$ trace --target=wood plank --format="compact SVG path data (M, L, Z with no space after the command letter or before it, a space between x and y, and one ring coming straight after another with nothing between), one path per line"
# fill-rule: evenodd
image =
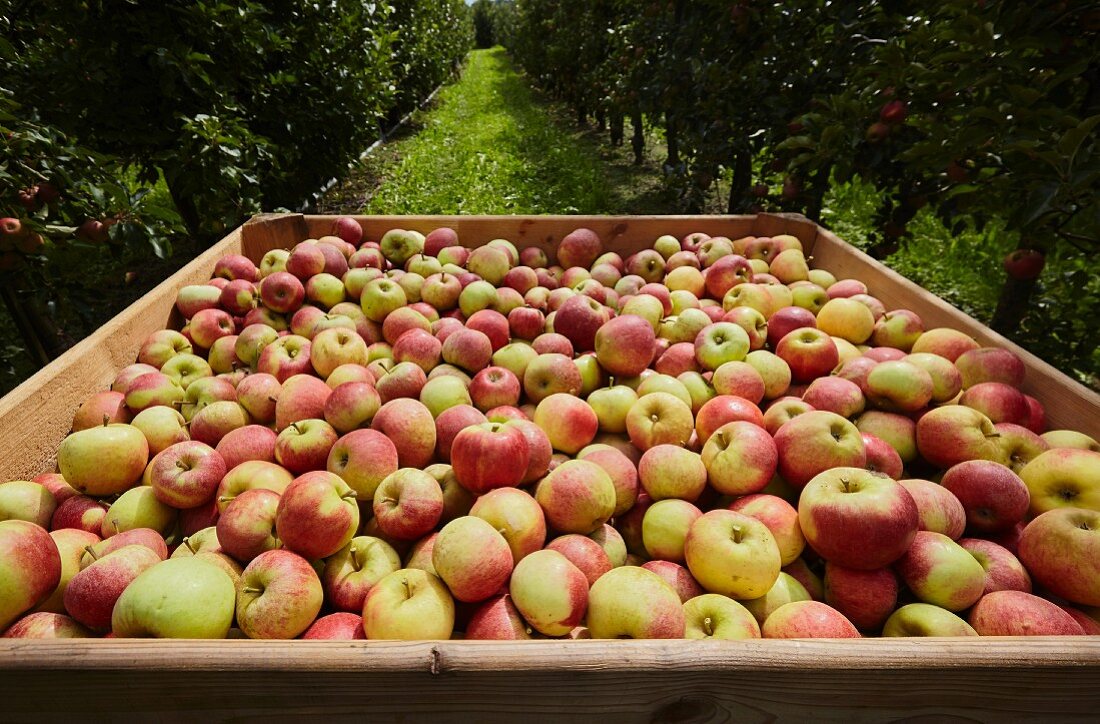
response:
M0 690L7 716L33 715L36 720L132 713L166 719L311 716L367 714L388 719L431 715L449 720L475 716L482 721L514 721L517 717L590 722L595 715L612 722L661 721L770 721L778 717L836 721L962 717L972 721L1029 720L1085 720L1100 704L1100 641L1083 638L696 642L685 641L403 642L249 642L75 641L3 642L0 646ZM126 680L125 696L117 687Z

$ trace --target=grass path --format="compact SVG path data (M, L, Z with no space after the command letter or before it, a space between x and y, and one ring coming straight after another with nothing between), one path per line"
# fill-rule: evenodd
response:
M367 213L408 214L673 213L674 205L661 188L656 161L633 167L626 148L610 148L594 130L579 129L562 115L561 109L543 100L516 71L502 48L472 51L460 81L441 90L432 107L417 114L403 137L383 146L328 195L321 207L326 211L363 211Z

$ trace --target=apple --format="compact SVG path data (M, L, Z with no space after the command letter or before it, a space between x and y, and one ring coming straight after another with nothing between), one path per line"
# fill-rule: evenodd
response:
M1082 635L1083 630L1073 617L1055 604L1032 594L1020 591L1004 590L990 593L982 597L969 613L968 622L980 636L1049 636Z
M538 401L533 422L546 433L554 449L572 455L590 443L596 434L599 424L597 415L586 402L572 395L564 393L554 393Z
M944 358L953 363L964 353L980 347L978 343L963 332L954 329L943 327L928 330L921 334L911 349L912 353L931 353Z
M127 545L98 558L71 578L64 594L64 607L74 619L91 629L104 630L110 628L112 621L112 612L123 591L143 572L162 562L160 557L148 548L141 545Z
M811 382L802 396L802 400L814 409L832 412L846 418L854 418L862 413L866 404L866 399L859 385L845 378L833 376L816 378Z
M923 322L917 314L909 310L903 309L889 310L881 317L876 320L872 334L871 341L876 347L887 347L909 352L916 341L924 331Z
M587 625L593 639L614 639L631 638L638 639L683 638L687 624L683 606L676 592L654 572L635 566L624 566L613 569L603 576L588 591Z
M963 389L968 389L978 384L989 382L1000 382L1018 389L1026 376L1026 369L1020 357L1010 350L996 347L985 347L964 352L954 362L961 376Z
M950 489L927 480L917 479L905 479L898 482L909 492L917 506L920 530L936 532L955 540L961 537L967 524L966 509Z
M640 397L632 406L626 417L627 433L632 443L638 448L643 451L660 444L684 445L688 440L694 429L694 418L689 404L667 392L655 392Z
M553 528L564 533L589 533L606 523L615 510L616 492L610 476L597 464L583 460L570 460L555 468L539 482L534 496Z
M323 470L318 470L299 476L282 493L276 511L276 531L284 547L311 560L333 555L351 540L358 528L360 515L355 492L336 474Z
M25 615L0 634L0 638L47 639L87 638L92 636L91 632L71 618L60 613L46 612L36 612Z
M458 404L445 410L438 415L435 422L436 428L437 449L436 454L438 458L446 463L452 463L452 449L454 438L466 428L488 422L486 416L480 411L468 404Z
M956 367L947 359L936 354L926 353L912 353L901 359L925 370L932 377L933 387L932 404L940 404L954 400L961 389L962 379Z
M1100 478L1100 452L1068 448L1057 448L1042 453L1025 466L1019 475L1027 487L1030 495L1029 515L1037 516L1047 511L1062 507L1074 507L1100 511L1100 487L1097 483Z
M93 498L78 495L67 499L58 506L54 512L51 521L45 526L52 531L64 529L77 529L95 534L97 539L102 528L102 522L106 515L108 509L106 505Z
M275 523L280 497L279 493L263 488L257 488L244 491L229 502L218 518L216 525L217 536L221 548L235 559L246 564L262 553L280 546L280 542L275 533Z
M947 405L930 410L917 421L916 431L917 443L921 455L930 463L944 469L968 460L990 460L1003 463L1008 462L1007 455L998 443L998 437L989 418L977 410L960 405Z
M858 630L844 615L835 609L821 602L811 601L795 601L785 604L771 613L761 627L762 637L767 639L798 638L861 638Z
M201 285L187 285L180 288L177 293L176 300L176 308L185 319L192 319L200 310L217 308L220 302L221 290L215 286L205 284Z
M434 477L424 471L412 468L402 468L386 477L376 489L373 501L374 516L383 533L393 539L411 541L420 538L435 528L441 518L443 510L443 496L441 487Z
M562 393L577 395L582 389L582 380L580 372L569 356L557 353L545 353L537 356L528 363L523 374L523 385L524 391L530 402L536 405L551 394Z
M954 494L965 510L967 525L974 531L981 533L996 533L1013 527L1026 516L1030 503L1029 489L1022 479L1008 467L995 462L983 460L973 460L959 463L951 467L944 475L941 482L943 488Z
M369 640L417 640L450 639L453 632L455 615L453 598L443 583L437 576L418 569L401 569L386 576L373 586L368 594L363 611L364 628Z
M317 573L307 560L294 552L279 549L267 551L254 558L243 571L236 599L236 621L245 637L256 639L292 639L304 632L317 617L323 603L323 589Z
M910 413L919 411L928 405L934 395L934 383L931 375L920 367L904 360L883 361L870 369L862 386L869 402L876 408L895 412Z
M385 576L401 568L401 560L394 548L381 539L370 536L357 536L336 553L326 559L321 577L326 599L338 611L361 612L367 595L372 587Z
M130 412L125 405L125 395L120 392L110 390L95 393L82 403L73 417L72 431L78 431L108 423L128 423L132 420Z
M1038 583L1054 594L1076 604L1088 606L1100 606L1100 511L1076 508L1058 508L1042 513L1027 524L1020 538L1018 550L1019 559Z
M495 488L516 486L523 480L528 470L529 456L527 440L519 428L505 424L485 422L462 429L453 439L450 457L458 483L477 496Z
M1049 444L1050 448L1074 448L1096 452L1100 452L1100 443L1083 433L1071 430L1053 430L1047 432L1041 433L1041 438Z
M528 640L533 638L534 630L519 613L509 594L502 594L488 599L471 615L464 632L466 640Z
M684 544L690 528L702 514L698 507L689 502L679 499L671 498L647 504L641 523L641 536L645 552L650 558L678 563L684 563Z
M484 519L506 539L513 556L513 560L517 563L529 554L542 548L546 538L546 519L542 507L530 494L515 488L499 488L488 492L478 497L469 511L471 515Z
M503 536L482 518L467 515L460 517L448 523L441 529L432 549L432 565L457 601L474 602L485 600L499 591L508 581L513 571L513 557L507 542Z
M850 467L835 467L819 474L807 483L800 495L798 505L800 525L808 543L827 561L849 568L871 570L888 566L905 554L918 531L919 511L911 495L904 487L884 475Z
M282 390L282 385L276 377L270 374L260 372L249 375L239 383L236 389L237 401L249 415L253 422L265 425L275 422L276 416L277 402Z
M1000 437L1000 444L1009 460L1009 466L1014 472L1018 473L1037 456L1050 449L1049 443L1032 430L1020 425L1005 422L993 425L996 432Z
M683 565L671 561L661 560L652 560L642 564L642 568L654 572L666 582L677 594L681 601L685 603L693 598L704 595L705 591ZM732 600L723 596L727 600Z
M742 599L757 598L767 593L779 576L781 561L778 546L770 531L764 524L752 517L728 510L713 510L699 518L692 524L684 543L684 554L687 566L697 581L708 591Z
M796 488L800 488L818 473L837 467L863 467L866 463L866 453L860 432L850 421L832 412L814 410L797 416L782 425L775 433L774 440L778 456L778 471L786 481Z
M684 602L683 609L686 623L684 637L690 639L740 640L761 638L759 624L749 611L740 603L719 594L702 594Z
M825 570L825 602L841 613L861 630L878 630L896 608L898 595L898 581L891 569L860 570L845 568L829 562Z
M892 613L883 625L882 636L887 637L945 637L977 636L978 634L971 625L955 614L934 605L923 603L913 603L901 607Z
M416 400L404 398L388 402L381 407L372 420L371 427L389 438L394 445L397 452L400 467L413 467L422 468L429 464L433 457L436 445L436 434L434 421L428 408L422 403Z
M730 510L755 518L767 526L775 540L780 553L781 562L784 567L790 565L798 559L805 547L805 540L798 522L798 512L790 503L774 495L762 494L753 494L740 497L728 506Z
M669 498L676 498L692 502L699 498L707 484L708 471L703 461L698 454L674 445L662 444L650 448L643 454L638 467L638 477L643 487L654 501Z
M945 535L929 531L919 531L907 551L896 563L898 573L912 593L923 602L956 612L969 608L983 596L986 579L985 570L977 560L967 551Z
M566 337L577 352L592 351L595 347L595 338L598 330L608 319L606 308L599 302L583 294L577 294L564 302L554 315L554 331Z
M277 461L293 474L300 474L311 471L320 471L326 469L326 462L331 450L338 438L337 432L326 421L319 419L305 419L292 423L278 434L275 445L275 456Z
M219 511L223 512L232 500L245 490L263 488L281 494L292 481L294 477L289 471L277 464L264 461L249 461L240 464L226 473L219 485L215 497Z
M580 451L577 458L598 464L610 477L616 492L615 516L622 515L632 508L636 500L638 492L638 470L636 464L618 449L593 445Z
M957 543L970 553L985 570L984 594L1000 590L1016 590L1032 593L1032 583L1030 575L1018 558L1006 548L992 541L976 538L962 538Z
M123 531L113 536L85 546L80 561L80 568L85 568L98 558L102 558L112 552L128 545L142 545L153 551L161 561L168 557L168 550L163 536L153 529L144 529L140 528L127 531Z
M233 580L224 570L200 556L161 561L136 577L118 598L113 610L111 628L116 636L129 638L142 637L163 638L212 639L225 638L233 621L236 594Z
M278 382L283 383L291 377L300 374L310 374L313 370L310 358L311 350L311 343L308 338L294 334L290 334L275 340L263 348L257 361L256 368L258 372L270 374L276 378Z
M33 523L48 530L58 504L52 493L41 484L29 481L12 481L0 484L0 520L22 520Z
M594 343L597 359L602 367L610 374L617 376L636 376L646 369L653 359L656 348L656 339L653 327L645 318L630 314L623 314L601 325L595 334Z
M61 582L63 564L57 543L44 528L26 521L9 520L0 522L0 578L6 582L0 592L0 630L5 630L21 615L49 598Z
M746 421L734 421L721 426L709 437L703 447L701 460L706 470L711 486L720 493L727 495L744 495L758 492L765 487L775 474L778 462L778 445L763 428Z
M861 434L870 434L888 443L897 453L903 463L911 463L917 459L918 455L916 439L916 423L910 418L900 414L874 410L868 410L863 413L854 421Z
M185 441L173 445L157 455L151 463L150 481L158 500L175 508L193 508L203 504L212 498L227 470L226 462L216 450L199 441Z
M178 510L163 503L158 499L154 490L150 485L141 485L126 491L111 504L101 526L101 537L108 538L122 532L139 528L149 528L155 530L162 535L168 535L176 525L178 517Z
M828 333L820 329L808 328L799 328L785 335L775 347L775 353L790 366L792 377L796 382L809 382L826 374L836 367L839 362L839 352L836 344Z
M1000 382L983 382L974 385L965 390L959 400L959 404L978 410L987 416L994 424L1006 422L1024 425L1030 418L1030 408L1023 394L1013 386Z
M72 433L63 440L58 450L58 466L63 477L76 491L95 496L102 496L123 492L138 482L149 458L149 447L145 437L139 429L128 424L107 424Z

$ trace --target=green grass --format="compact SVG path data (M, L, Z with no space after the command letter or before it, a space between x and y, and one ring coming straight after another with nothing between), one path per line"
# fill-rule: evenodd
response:
M430 108L417 112L405 130L370 156L320 202L318 210L331 213L417 214L629 214L676 213L676 203L662 183L660 169L661 143L650 133L647 138L648 150L644 164L634 166L628 144L615 148L606 143L607 135L591 126L579 127L565 106L550 102L517 72L503 48L471 51L460 80L442 89Z
M385 180L367 204L367 213L425 214L442 213L519 214L552 213L599 213L608 211L611 201L604 181L601 160L566 132L537 104L527 83L514 72L503 49L471 52L461 81L440 91L438 108L427 116L417 135L402 142L397 150L398 162L385 173Z
M956 235L948 229L926 208L919 212L908 225L902 248L885 261L890 267L971 315L986 322L992 317L1004 275L1001 265L1004 257L1016 244L1016 238L999 224L991 223L982 231L967 229ZM853 245L865 249L871 245L874 220L880 201L878 193L871 185L855 182L833 185L826 197L822 212L822 224Z

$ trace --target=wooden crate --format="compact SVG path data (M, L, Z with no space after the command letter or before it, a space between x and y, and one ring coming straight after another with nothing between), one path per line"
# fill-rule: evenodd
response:
M0 720L104 719L126 713L171 720L373 715L388 720L424 716L485 721L546 720L660 721L769 720L775 717L854 720L966 718L970 720L1065 720L1093 718L1100 707L1100 638L1042 638L707 642L672 641L396 642L190 642L115 640L37 641L0 640ZM1100 396L800 216L763 214L756 216L578 217L360 217L368 238L395 227L428 231L442 225L454 227L465 245L480 245L496 237L548 249L579 225L597 230L609 250L626 254L648 245L660 234L699 231L728 236L792 234L801 240L814 265L863 280L888 308L907 308L919 313L928 328L951 325L985 344L1009 347L1023 358L1029 373L1022 389L1045 403L1052 427L1070 427L1100 438ZM82 399L109 386L117 370L135 360L141 342L150 332L181 323L173 307L178 287L208 280L218 257L239 252L257 260L267 251L330 232L333 217L288 214L259 216L237 230L0 401L0 480L27 478L54 468L57 449Z

